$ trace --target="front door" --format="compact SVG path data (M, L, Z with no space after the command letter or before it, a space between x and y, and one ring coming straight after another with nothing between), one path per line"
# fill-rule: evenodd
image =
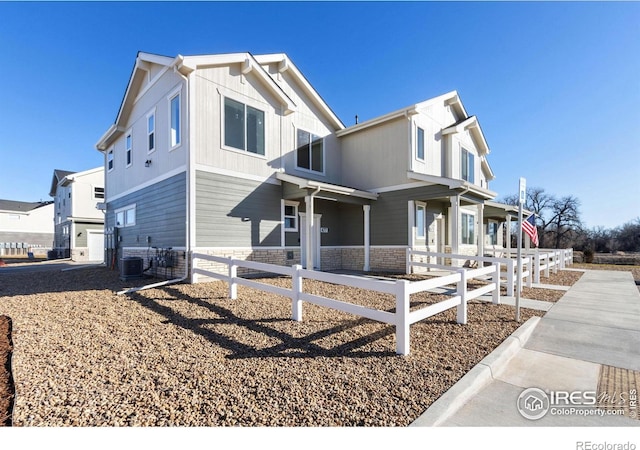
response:
M311 229L311 244L314 269L320 269L321 254L320 253L320 228L321 214L315 214L313 223ZM299 213L300 217L300 242L301 264L305 269L307 264L306 251L307 228L306 225L306 213Z

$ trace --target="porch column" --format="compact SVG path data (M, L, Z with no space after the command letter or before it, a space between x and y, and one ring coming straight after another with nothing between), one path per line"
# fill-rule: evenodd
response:
M451 206L449 209L450 227L451 239L450 237L451 251L452 254L458 254L459 250L460 230L459 231L460 223L460 200L459 196L455 196L450 198ZM451 261L451 265L455 267L460 267L460 261L452 258Z
M477 215L479 227L477 247L478 256L483 257L484 255L484 251L485 233L483 212L484 208L484 204L481 203L477 205ZM483 267L483 264L479 263L477 267Z
M511 216L507 214L506 221L506 228L507 226L506 235L506 243L504 243L504 247L506 248L507 252L507 257L510 257L511 245Z
M314 213L313 209L313 196L309 195L305 196L306 214L306 240L305 244L306 250L306 266L305 266L307 270L313 270L314 268L312 250L313 252L312 239L312 234Z
M368 272L370 269L370 205L363 205L364 223L364 260L363 271Z

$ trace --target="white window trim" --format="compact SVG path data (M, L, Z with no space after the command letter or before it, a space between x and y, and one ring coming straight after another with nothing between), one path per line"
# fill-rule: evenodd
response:
M257 103L238 95L228 95L219 89L218 89L220 96L220 123L221 149L239 154L266 160L267 158L268 136L267 137L268 132L266 124L267 120L267 110L264 105ZM246 117L246 107L248 106L260 110L264 115L264 150L265 154L263 155L245 150L225 145L225 99L227 98L245 105L245 119ZM246 119L245 121L245 148L246 146Z
M115 167L115 155L114 148L111 148L107 153L106 164L108 173L113 171ZM109 169L109 155L111 155L111 166Z
M106 196L106 189L102 186L98 186L92 185L92 188L93 200L105 200ZM102 193L103 195L103 197L102 198L98 197L96 197L96 189L99 188L103 189Z
M426 239L427 219L427 214L426 203L417 201L415 203L415 220L416 234L416 238L422 239ZM418 212L421 208L424 212L424 216L423 227L421 231L418 227ZM419 233L422 232L422 234Z
M131 227L136 225L137 217L136 205L135 203L116 209L114 212L114 227L118 228L122 228ZM126 219L127 215L127 211L131 210L135 211L134 212L135 216L133 223L128 224ZM122 212L124 213L124 222L121 226L117 224L117 215Z
M179 87L175 89L167 96L168 114L168 147L170 152L178 148L182 145L183 137L182 128L183 130L182 97L182 84ZM172 112L171 107L172 100L178 96L178 133L179 139L175 146L172 142L171 129L172 124L171 121Z
M426 160L426 136L425 129L417 125L416 124L415 141L415 158L416 160L424 163ZM420 159L418 151L419 149L419 141L418 137L420 129L423 133L423 157L421 158Z
M475 174L475 163L477 156L470 150L462 144L460 144L459 159L460 166L459 167L460 179L475 184L476 177ZM463 177L463 156L466 151L467 157L467 178L472 178L472 182L468 180ZM473 167L469 168L468 164L469 160L468 155L473 155Z
M125 168L130 168L133 164L133 136L132 129L129 129L125 134L124 142L125 150ZM131 162L127 163L127 155L130 150L130 161ZM127 137L130 137L130 147L127 147Z
M476 213L468 210L463 209L460 213L460 245L476 245L478 236L477 237L478 232L477 221ZM473 217L473 241L470 243L463 243L464 238L463 231L463 227L462 225L464 220L462 215L467 215Z
M297 232L299 229L299 218L298 216L299 212L298 208L299 206L299 202L293 201L284 200L282 208L282 221L283 227L285 232ZM285 224L288 217L295 217L295 228L287 228ZM285 215L286 206L293 206L295 209L293 215Z
M307 129L300 127L294 127L294 151L295 169L298 171L324 176L326 175L326 156L325 137L322 137L323 155L323 161L322 165L323 167L323 171L317 171L310 169L303 168L298 165L298 152L297 133L299 129L306 132L313 136L313 135L320 136L320 135L312 132Z
M155 106L146 116L146 121L147 137L146 141L147 153L148 155L156 151L157 145L157 129L156 110ZM153 123L154 127L153 131L154 139L153 137L154 144L153 148L149 150L149 135L151 134L149 130L149 118L153 116Z
M486 232L487 241L488 245L498 245L499 240L498 237L500 230L500 225L498 221L490 219L487 220L486 229L487 227ZM491 235L489 231L491 225L495 225L496 226L495 243L490 242Z

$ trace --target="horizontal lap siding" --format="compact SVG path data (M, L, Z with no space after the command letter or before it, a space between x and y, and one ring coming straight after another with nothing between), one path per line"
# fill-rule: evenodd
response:
M280 229L281 211L280 202L282 194L282 186L200 171L196 171L196 239L198 247L221 247L280 246Z
M107 217L107 227L113 227L115 223L115 210L132 204L136 204L136 225L129 227L119 228L119 234L122 238L121 247L133 247L140 246L147 247L146 236L151 236L150 246L159 247L182 247L186 245L185 239L186 207L186 174L182 173L109 203L109 211Z

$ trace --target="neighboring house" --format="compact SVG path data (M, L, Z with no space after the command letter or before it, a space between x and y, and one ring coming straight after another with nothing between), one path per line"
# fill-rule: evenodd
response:
M52 224L54 215L54 207L53 202L26 202L7 200L0 200L0 255L25 255L29 252L46 253L51 247L53 240Z
M488 188L494 176L486 158L489 150L476 117L467 114L456 91L347 128L285 54L255 55L248 53L166 57L139 52L115 122L95 145L105 158L107 237L114 249L114 261L125 256L152 257L153 247L170 248L181 256L176 260L183 270L192 252L230 256L287 265L298 263L322 269L404 270L406 247L482 254L485 245L502 246L502 224L510 212L491 201L497 195Z
M57 253L57 257L70 258L75 261L104 261L104 212L98 208L98 204L103 203L105 195L104 184L104 170L102 166L94 169L78 172L54 170L51 186L50 196L54 198L54 249Z

